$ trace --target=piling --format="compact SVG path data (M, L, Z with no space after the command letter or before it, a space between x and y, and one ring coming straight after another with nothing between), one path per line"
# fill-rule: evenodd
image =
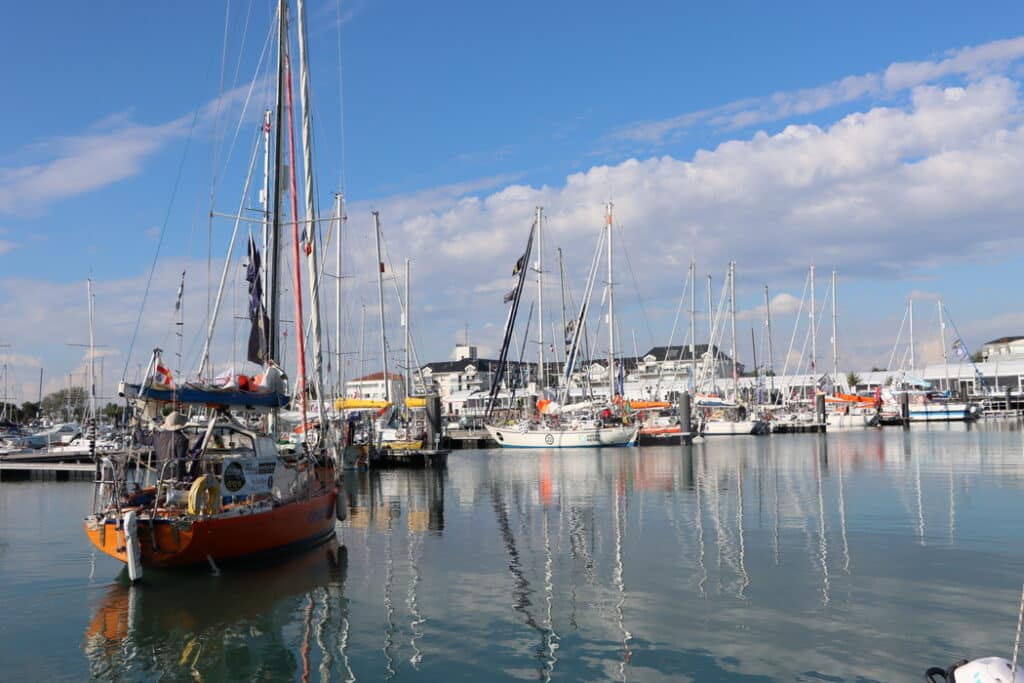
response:
M679 416L681 431L681 444L688 445L692 444L693 435L692 431L691 398L689 392L682 392L679 401Z
M824 393L817 393L815 397L815 415L816 431L824 431L826 419L825 418L825 397Z
M428 447L434 449L438 448L442 434L441 429L441 402L439 396L433 395L426 398L425 406L427 422Z
M908 430L910 427L909 402L909 394L905 392L900 394L900 411L901 423L904 430Z

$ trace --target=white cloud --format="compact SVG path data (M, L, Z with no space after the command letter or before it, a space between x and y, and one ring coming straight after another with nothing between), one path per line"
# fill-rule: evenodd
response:
M772 296L770 300L770 308L773 319L777 317L786 317L795 315L800 307L800 299L788 293L783 292ZM762 304L752 308L737 312L737 320L747 320L764 321L766 312L765 306ZM806 311L809 306L809 301L804 301L804 310Z
M138 124L125 112L114 114L94 124L81 134L56 137L30 145L15 156L22 159L19 164L0 166L0 214L36 212L50 203L96 190L138 174L147 160L170 143L187 135L195 122L196 129L201 131L211 126L218 117L226 118L229 112L241 111L244 104L247 117L255 115L250 99L250 90L257 101L266 97L267 79L261 78L224 93L223 97L204 104L197 111L165 123L153 124Z
M554 246L564 247L568 280L577 298L602 224L603 202L613 196L619 223L617 281L631 291L632 284L622 252L627 251L645 297L660 299L660 310L673 311L687 262L696 253L700 273L715 271L717 287L728 260L737 259L741 296L753 303L760 299L760 284L799 283L810 261L837 268L845 283L864 277L900 279L921 269L1020 253L1019 217L1024 209L1019 179L1024 177L1024 139L1017 82L991 75L963 87L916 87L906 107L878 107L846 116L828 127L793 125L772 136L764 133L725 142L686 161L668 156L634 159L569 175L562 184L538 187L515 183L488 194L461 196L456 191L434 194L428 206L401 197L379 202L393 253L413 256L420 305L432 305L431 325L475 320L474 329L496 348L499 329L483 330L483 322L504 321L500 294L512 287L511 266L523 248L536 204L545 206L547 265L554 262ZM620 317L620 325L636 325L640 344L646 344L643 323L635 310ZM372 245L353 244L353 263L373 263ZM787 294L772 309L780 317L795 307L795 297ZM559 318L557 290L545 303L549 319ZM667 335L672 313L652 321L657 334ZM352 209L349 223L367 225L368 219ZM620 305L627 308L636 297L627 291L619 294ZM431 348L432 355L444 357L449 349ZM904 293L891 306L900 310ZM428 336L430 327L415 332Z
M989 74L1004 72L1010 65L1024 57L1024 36L950 51L943 59L926 61L892 63L882 72L849 76L821 86L785 92L777 92L765 97L749 98L707 109L686 113L663 120L643 122L624 127L607 136L612 140L654 144L665 142L697 125L708 125L718 129L730 130L817 112L836 106L862 100L869 97L887 97L954 75L974 80Z
M917 86L904 107L877 107L843 117L830 126L792 125L771 136L762 132L697 152L692 158L650 157L594 167L544 187L513 183L515 176L495 177L377 201L389 253L397 266L406 255L413 259L414 334L421 361L446 357L468 321L471 341L485 349L498 349L505 310L500 296L512 286L511 267L524 248L536 205L545 206L545 262L549 277L545 298L545 331L562 317L554 247L563 247L571 317L603 223L603 201L613 197L618 224L616 248L620 338L629 340L636 328L638 346L666 342L689 258L697 257L700 276L712 269L717 289L728 260L737 260L740 302L756 320L765 281L775 290L799 288L808 262L838 269L844 287L856 287L858 277L897 280L923 269L1021 254L1020 215L1024 214L1024 132L1018 83L1002 76L986 76L961 87ZM81 358L53 348L85 337L85 285L24 278L0 280L0 319L20 321L9 330L17 354L28 348L46 360L48 376L61 377L60 367L75 367ZM377 354L375 257L368 203L350 205L345 258L346 289L343 331L346 351L356 351L360 304L367 303L366 357ZM140 274L97 283L98 340L122 351L115 375L123 366L145 278ZM153 346L178 349L169 317L183 262L161 264L132 360L140 363ZM191 277L186 293L185 370L195 367L206 308L206 283ZM244 330L244 323L230 321L245 314L245 289L229 291L214 363L230 361L232 331ZM840 329L843 359L865 359L889 344L876 327L859 332ZM391 349L402 348L394 290L389 280L384 291ZM784 291L773 299L773 316L783 316L796 307L797 297ZM650 336L636 301L629 264L637 278L653 330ZM903 291L890 304L897 326L906 295ZM323 302L324 312L334 310L332 287ZM365 361L368 373L380 366L378 357ZM205 262L188 271L205 274ZM604 353L603 339L592 352Z

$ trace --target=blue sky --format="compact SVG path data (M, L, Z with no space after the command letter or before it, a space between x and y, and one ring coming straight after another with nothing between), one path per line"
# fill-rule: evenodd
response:
M471 339L493 351L504 316L500 301L536 203L550 207L546 262L563 246L572 287L581 290L605 199L611 196L647 318L641 312L631 274L620 271L623 334L636 330L639 346L666 342L689 255L719 282L729 258L738 260L739 306L754 320L764 282L776 293L799 298L807 263L839 270L844 365L861 368L886 361L909 294L944 297L970 347L996 336L1024 332L1024 314L1013 286L1024 264L1018 220L1023 46L1014 32L1024 10L1015 3L860 3L853 5L726 3L487 3L341 2L313 0L310 7L317 190L324 211L343 180L349 208L345 347L354 348L360 300L375 314L368 210L380 209L392 258L414 258L414 333L421 361L444 358L468 323ZM21 3L8 8L0 48L5 64L5 125L0 131L0 309L8 323L0 339L15 376L34 377L43 364L49 390L82 365L81 350L66 346L84 339L84 278L96 280L98 337L106 346L108 385L156 344L165 344L177 276L187 268L186 334L198 338L207 306L207 249L216 256L209 270L217 275L232 225L207 219L214 166L217 211L235 212L266 91L258 87L240 126L241 106L269 29L271 2L145 4ZM160 229L168 215L166 237L137 346L126 354ZM339 16L344 86L344 165L339 122ZM231 362L230 339L223 336L218 363ZM778 326L789 332L785 301L780 301ZM171 201L180 164L182 181Z

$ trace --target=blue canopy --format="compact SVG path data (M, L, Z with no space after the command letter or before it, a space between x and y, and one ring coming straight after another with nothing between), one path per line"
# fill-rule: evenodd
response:
M274 408L282 408L290 402L290 398L285 394L269 391L247 391L236 388L228 389L220 389L204 385L187 383L181 387L174 389L157 388L132 384L126 385L128 397L136 396L141 399L167 402L202 405L213 405L233 407Z

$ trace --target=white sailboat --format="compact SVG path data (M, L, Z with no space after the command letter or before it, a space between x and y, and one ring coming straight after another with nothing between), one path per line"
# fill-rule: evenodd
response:
M639 426L627 423L619 416L613 402L598 404L592 402L566 405L573 368L578 354L580 341L599 264L602 242L606 242L607 252L608 317L609 323L609 398L614 397L616 382L612 249L613 205L609 201L606 206L606 220L590 271L580 313L575 322L572 341L567 355L559 394L556 401L538 400L539 419L522 421L511 425L499 425L488 422L485 427L493 439L503 448L570 448L635 445ZM500 364L503 368L525 274L525 268L517 268L520 277L513 295ZM539 237L543 221L542 208L538 207L534 225ZM519 262L525 265L528 261L534 234L532 229L526 252ZM501 382L496 381L491 397L495 396ZM538 290L543 288L538 272ZM543 370L539 368L538 379L543 378ZM492 412L493 400L488 412Z

